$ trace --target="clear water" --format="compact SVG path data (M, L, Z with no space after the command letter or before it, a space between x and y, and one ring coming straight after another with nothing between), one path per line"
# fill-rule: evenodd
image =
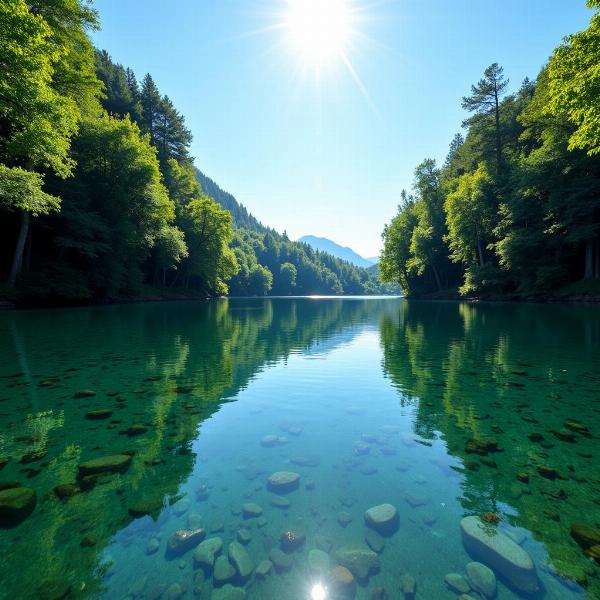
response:
M369 599L377 587L384 587L388 598L403 598L399 583L406 573L415 578L418 599L456 599L443 580L447 572L463 573L471 558L462 545L460 518L492 511L502 518L498 528L516 538L534 560L542 586L539 599L600 598L600 571L569 535L572 521L600 527L600 309L595 307L405 302L399 299L367 299L260 299L137 305L0 313L0 458L10 459L0 472L0 483L16 481L35 490L38 502L32 514L14 528L0 530L0 598L74 597L113 598L220 598L209 573L203 578L193 566L193 549L170 561L165 556L166 541L177 530L202 527L228 545L243 527L251 534L246 548L255 565L267 557L284 529L300 527L306 532L306 544L292 554L292 570L246 581L246 599L309 599L316 580L307 565L308 551L329 541L332 568L337 547L365 541L364 510L382 503L392 503L400 513L399 530L385 541L379 572L357 586L355 598ZM125 451L136 452L126 473L103 475L92 488L61 501L52 490L59 484L76 483L80 462ZM301 476L299 488L286 495L290 507L274 507L265 481L274 471L294 471ZM502 450L484 457L464 451L468 439L495 438ZM565 441L556 437L567 418L586 424L592 434ZM240 509L246 501L261 505L264 519L244 519ZM503 600L523 597L500 577L497 597ZM562 477L550 481L537 473L539 464L555 468ZM90 421L85 414L97 409L111 409L110 418ZM131 517L129 509L150 506L154 516ZM281 437L275 446L265 447L260 441L269 434ZM134 424L146 429L135 437L123 433ZM79 390L94 390L95 396L74 398ZM159 541L158 551L148 554L149 540ZM516 474L529 473L529 484L518 482ZM531 441L530 434L543 434L543 441ZM342 527L339 513L352 520Z

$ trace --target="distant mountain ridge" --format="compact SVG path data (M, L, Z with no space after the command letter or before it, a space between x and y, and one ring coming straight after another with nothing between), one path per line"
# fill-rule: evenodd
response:
M368 268L374 265L372 261L361 256L349 247L344 247L336 243L329 239L310 235L307 235L300 238L298 242L307 244L316 250L328 253L339 259L344 260L362 268Z

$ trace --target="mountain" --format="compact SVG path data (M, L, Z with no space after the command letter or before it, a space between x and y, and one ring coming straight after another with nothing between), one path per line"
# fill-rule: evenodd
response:
M263 225L246 209L244 205L240 204L233 195L223 190L211 179L205 175L196 167L196 179L200 184L204 193L213 199L232 214L234 227L239 228L243 228L263 233L267 232L268 228Z
M374 263L370 260L364 258L355 252L351 248L341 246L334 242L326 238L317 237L310 235L299 238L298 242L307 244L316 250L329 253L335 257L346 261L363 268L368 268Z

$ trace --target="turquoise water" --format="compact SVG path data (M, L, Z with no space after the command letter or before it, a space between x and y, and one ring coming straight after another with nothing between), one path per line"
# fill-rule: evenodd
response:
M464 548L460 525L462 517L493 512L501 521L493 527L516 542L534 561L540 590L533 598L600 598L600 569L569 534L573 522L600 528L600 311L599 307L407 302L400 299L257 299L135 305L2 313L0 321L0 485L30 487L36 494L35 509L0 528L0 598L190 598L311 599L324 586L328 598L344 597L330 574L347 544L375 543L378 566L369 577L355 578L354 598L404 598L401 585L413 579L418 599L457 599L443 578L450 573L465 574L466 564L483 558ZM306 541L284 557L290 567L242 578L238 572L225 587L217 584L212 568L198 567L193 547L172 557L166 547L174 531L202 529L207 539L220 537L225 558L229 544L239 538L254 568L281 546L281 532L293 530ZM399 528L388 537L373 536L363 517L367 508L389 502L399 511ZM92 459L125 453L131 459L125 470L82 479L77 466ZM270 474L286 470L300 475L298 487L275 498L267 483ZM528 598L493 565L497 576L498 599ZM485 455L467 451L471 440L493 440L497 447ZM309 553L318 548L326 553L310 555L330 563L319 569L309 563ZM244 503L258 504L263 514L249 518ZM59 497L54 488L71 483L70 494ZM581 428L576 432L564 426L570 419Z

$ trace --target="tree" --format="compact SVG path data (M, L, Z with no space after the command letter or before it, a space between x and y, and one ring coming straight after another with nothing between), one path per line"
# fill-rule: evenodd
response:
M273 279L272 273L268 268L261 265L255 265L251 270L249 274L249 282L248 292L250 295L263 296L267 294L271 290Z
M221 294L227 293L227 287L226 282L237 273L238 268L235 256L229 246L233 233L231 223L231 215L206 195L202 195L189 203L185 209L186 219L182 226L186 236L186 241L189 251L189 256L184 266L184 286L189 287L190 276L197 277L200 288L208 293Z
M294 289L296 285L297 271L295 265L289 262L285 262L280 265L279 283L280 287L288 294Z
M8 166L20 166L30 171L48 169L62 177L70 176L74 164L69 155L70 142L76 131L81 114L77 99L83 105L99 89L95 77L87 78L86 59L91 47L85 35L85 27L93 22L93 12L89 12L76 0L57 3L39 1L28 4L23 0L7 0L0 5L0 29L3 33L0 48L0 62L3 66L0 83L0 160ZM14 286L23 262L23 252L30 228L30 203L17 201L20 205L21 222L8 282L10 288ZM37 197L41 198L41 180L18 175L11 180L22 183L25 187L15 198L31 197L31 186L39 183ZM82 67L81 75L75 74L76 66Z
M463 109L476 113L475 117L466 120L464 123L468 125L476 122L478 116L493 116L495 125L495 138L496 172L500 174L503 158L502 149L502 141L500 117L500 99L507 86L510 81L504 79L503 70L497 63L493 63L484 72L484 76L477 84L471 87L471 95L463 97L462 104Z
M411 257L407 264L408 269L415 270L418 275L422 275L429 269L433 275L438 292L443 288L442 275L447 272L448 262L448 253L444 240L446 229L444 209L444 199L440 184L440 172L434 160L426 159L416 168L414 187L416 199L413 209L417 222L412 232L410 248Z
M127 117L121 120L104 114L101 118L83 121L79 136L74 143L74 152L77 162L76 177L83 183L90 202L89 206L107 226L109 251L99 256L95 262L95 269L102 274L98 284L111 294L128 289L134 289L142 280L142 265L159 241L171 240L160 249L165 255L162 261L163 265L178 262L182 254L182 245L176 241L179 236L176 232L167 233L175 218L175 207L161 181L161 176L155 150L150 146L147 136L142 136L138 126ZM165 254L169 248L174 252L169 257Z
M156 130L158 118L162 100L159 92L149 72L143 79L140 95L140 100L142 111L141 129L150 135L150 141L154 146L156 142Z
M492 241L491 237L496 209L492 178L483 164L473 173L467 173L460 177L456 190L447 196L445 202L445 207L448 232L447 239L451 253L450 258L455 262L460 262L473 272L475 265L483 269L488 261L487 250ZM468 285L465 289L473 287Z
M600 153L600 105L598 101L600 86L600 71L597 66L600 59L600 12L596 12L592 17L590 24L586 30L569 36L565 40L554 52L548 65L549 83L547 110L552 114L566 116L576 127L569 139L569 149L584 149L591 155ZM600 8L600 2L596 0L588 0L588 7L593 8Z
M383 282L398 284L404 293L408 295L413 291L413 281L408 264L412 256L411 243L413 232L418 223L418 219L414 212L414 198L402 191L402 201L398 208L398 213L389 225L385 226L382 236L384 244L379 267Z

